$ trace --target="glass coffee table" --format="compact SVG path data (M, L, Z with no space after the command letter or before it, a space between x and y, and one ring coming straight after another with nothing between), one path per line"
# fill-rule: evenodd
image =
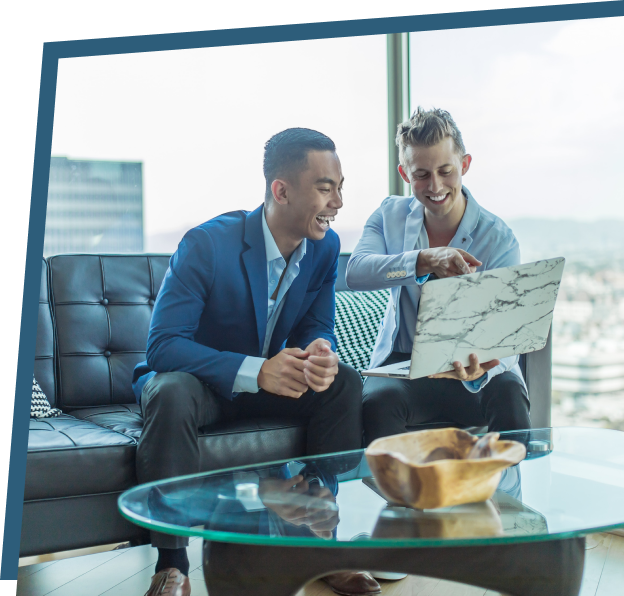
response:
M120 512L132 522L154 531L203 538L204 574L210 596L292 596L309 581L340 570L372 570L430 576L478 586L514 596L576 596L580 589L584 562L585 534L624 526L624 432L601 429L559 428L503 433L504 438L525 442L528 458L503 473L497 492L490 501L434 510L416 510L393 505L380 496L362 451L311 457L200 474L142 485L125 492L119 499Z

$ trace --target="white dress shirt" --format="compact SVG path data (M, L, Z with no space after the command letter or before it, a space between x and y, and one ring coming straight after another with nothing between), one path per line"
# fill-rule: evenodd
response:
M306 254L306 239L304 239L291 255L288 265L281 254L267 223L264 208L262 218L263 233L265 244L267 264L268 294L267 326L263 346L262 357L247 356L241 365L239 369L233 385L233 393L247 392L254 393L259 391L257 380L262 364L266 361L273 332L283 307L285 295L300 271L299 263ZM282 275L284 274L276 299L271 299Z

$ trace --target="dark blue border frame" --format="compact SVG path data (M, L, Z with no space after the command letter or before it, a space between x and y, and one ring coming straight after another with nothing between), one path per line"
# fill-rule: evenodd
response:
M37 328L37 313L43 249L58 64L62 58L188 49L196 48L385 34L403 32L482 27L624 16L624 3L620 1L603 2L401 17L195 32L45 43L43 52L28 239L13 424L7 494L4 540L0 579L17 580L29 421L29 407Z

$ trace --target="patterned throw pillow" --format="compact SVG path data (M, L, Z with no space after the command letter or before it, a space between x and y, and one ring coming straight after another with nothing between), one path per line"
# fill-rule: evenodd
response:
M59 416L62 412L60 409L52 408L47 398L47 397L41 389L34 376L33 375L33 380L31 404L31 418L46 418Z
M390 296L389 290L363 292L345 291L336 292L336 319L335 332L337 340L337 351L340 361L349 364L359 371L365 370L368 366L381 321L385 312Z

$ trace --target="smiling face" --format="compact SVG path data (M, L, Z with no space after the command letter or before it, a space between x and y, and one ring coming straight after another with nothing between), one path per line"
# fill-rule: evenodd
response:
M272 185L273 194L280 207L282 223L293 241L307 238L313 240L322 240L342 205L342 187L344 179L342 173L340 161L336 153L329 151L310 151L307 155L307 169L292 175L290 180L275 180Z
M470 155L459 156L451 137L446 137L434 146L407 146L403 153L403 159L404 165L399 165L399 172L404 180L409 183L417 200L424 205L426 217L444 220L459 224L465 208L465 200L461 191L462 185L462 177L468 170L472 159Z

